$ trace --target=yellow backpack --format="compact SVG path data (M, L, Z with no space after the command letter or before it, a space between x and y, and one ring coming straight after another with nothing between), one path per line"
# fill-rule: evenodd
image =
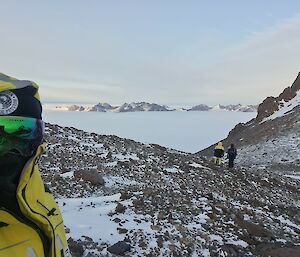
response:
M52 195L45 191L44 185L37 164L38 159L45 149L42 144L38 149L35 156L30 159L25 166L21 174L17 191L17 198L18 204L22 213L22 217L15 215L4 209L0 209L0 257L71 257L67 242L61 213Z

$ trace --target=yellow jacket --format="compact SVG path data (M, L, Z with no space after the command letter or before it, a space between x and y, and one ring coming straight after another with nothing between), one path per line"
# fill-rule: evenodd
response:
M37 150L36 154L26 164L21 174L18 187L16 192L18 204L22 213L22 217L19 217L0 207L0 257L67 257L71 256L68 247L61 213L52 195L46 191L39 171L37 163L39 158L44 151L44 147L42 144Z
M215 147L216 151L217 149L224 150L224 146L223 146L222 142L219 142Z

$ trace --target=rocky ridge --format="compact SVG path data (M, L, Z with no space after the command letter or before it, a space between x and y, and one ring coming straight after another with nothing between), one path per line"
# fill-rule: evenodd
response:
M57 198L64 215L70 243L74 256L114 256L116 252L124 256L268 256L287 256L279 253L290 251L290 257L298 256L300 235L299 197L300 181L287 176L281 171L276 171L266 168L264 170L243 168L238 170L228 170L224 167L217 168L204 158L198 155L188 154L156 145L147 145L114 136L104 136L85 132L72 128L65 128L54 125L47 124L46 139L49 143L48 150L40 161L42 174L47 184ZM104 179L105 184L92 181L102 181L98 175ZM110 230L102 228L109 225Z
M277 97L267 97L258 107L258 114L255 121L259 122L266 118L270 116L284 106L284 103L288 102L294 98L295 98L298 92L300 92L300 73L299 73L296 79L292 85L292 86L285 88L281 94Z
M240 123L229 133L228 137L222 140L227 148L232 142L237 146L239 154L238 162L242 165L252 166L256 169L258 164L261 168L268 166L272 166L276 169L295 170L299 170L300 164L300 140L299 136L300 132L300 77L299 74L291 87L287 87L278 97L268 97L259 105L257 117L246 123ZM212 156L214 144L212 146L197 153L204 156Z

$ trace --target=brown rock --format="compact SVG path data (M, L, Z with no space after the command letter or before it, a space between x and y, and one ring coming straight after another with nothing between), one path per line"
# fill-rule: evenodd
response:
M115 210L116 213L124 213L125 212L127 208L123 205L119 203L118 204Z
M93 185L101 186L105 184L105 182L103 178L97 170L93 169L89 170L83 170L75 171L74 174L75 179L78 180L82 179L84 181L89 182Z
M151 229L155 231L160 231L161 229L161 227L157 225L151 225Z
M82 245L83 244L79 244L81 243L75 241L71 238L69 238L68 241L68 245L73 257L82 257L83 253L84 253L84 249Z

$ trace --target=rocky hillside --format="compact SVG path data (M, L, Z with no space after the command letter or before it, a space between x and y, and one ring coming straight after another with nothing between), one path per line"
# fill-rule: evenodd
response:
M299 74L295 81L291 87L287 87L278 97L268 97L259 105L257 117L247 123L240 123L230 132L227 138L223 140L224 144L228 147L232 142L238 147L239 155L238 162L243 165L248 165L273 166L277 169L297 170L300 166L300 78ZM213 145L197 154L207 156L211 156L213 152Z
M114 256L118 255L131 257L144 256L234 256L287 256L294 257L299 256L300 227L299 196L300 180L296 178L296 173L275 171L267 168L262 171L245 168L230 171L225 168L214 167L210 162L198 155L188 154L156 145L147 145L113 136L103 136L74 129L47 124L46 135L48 150L40 161L42 173L46 183L57 198L62 210L73 256Z

